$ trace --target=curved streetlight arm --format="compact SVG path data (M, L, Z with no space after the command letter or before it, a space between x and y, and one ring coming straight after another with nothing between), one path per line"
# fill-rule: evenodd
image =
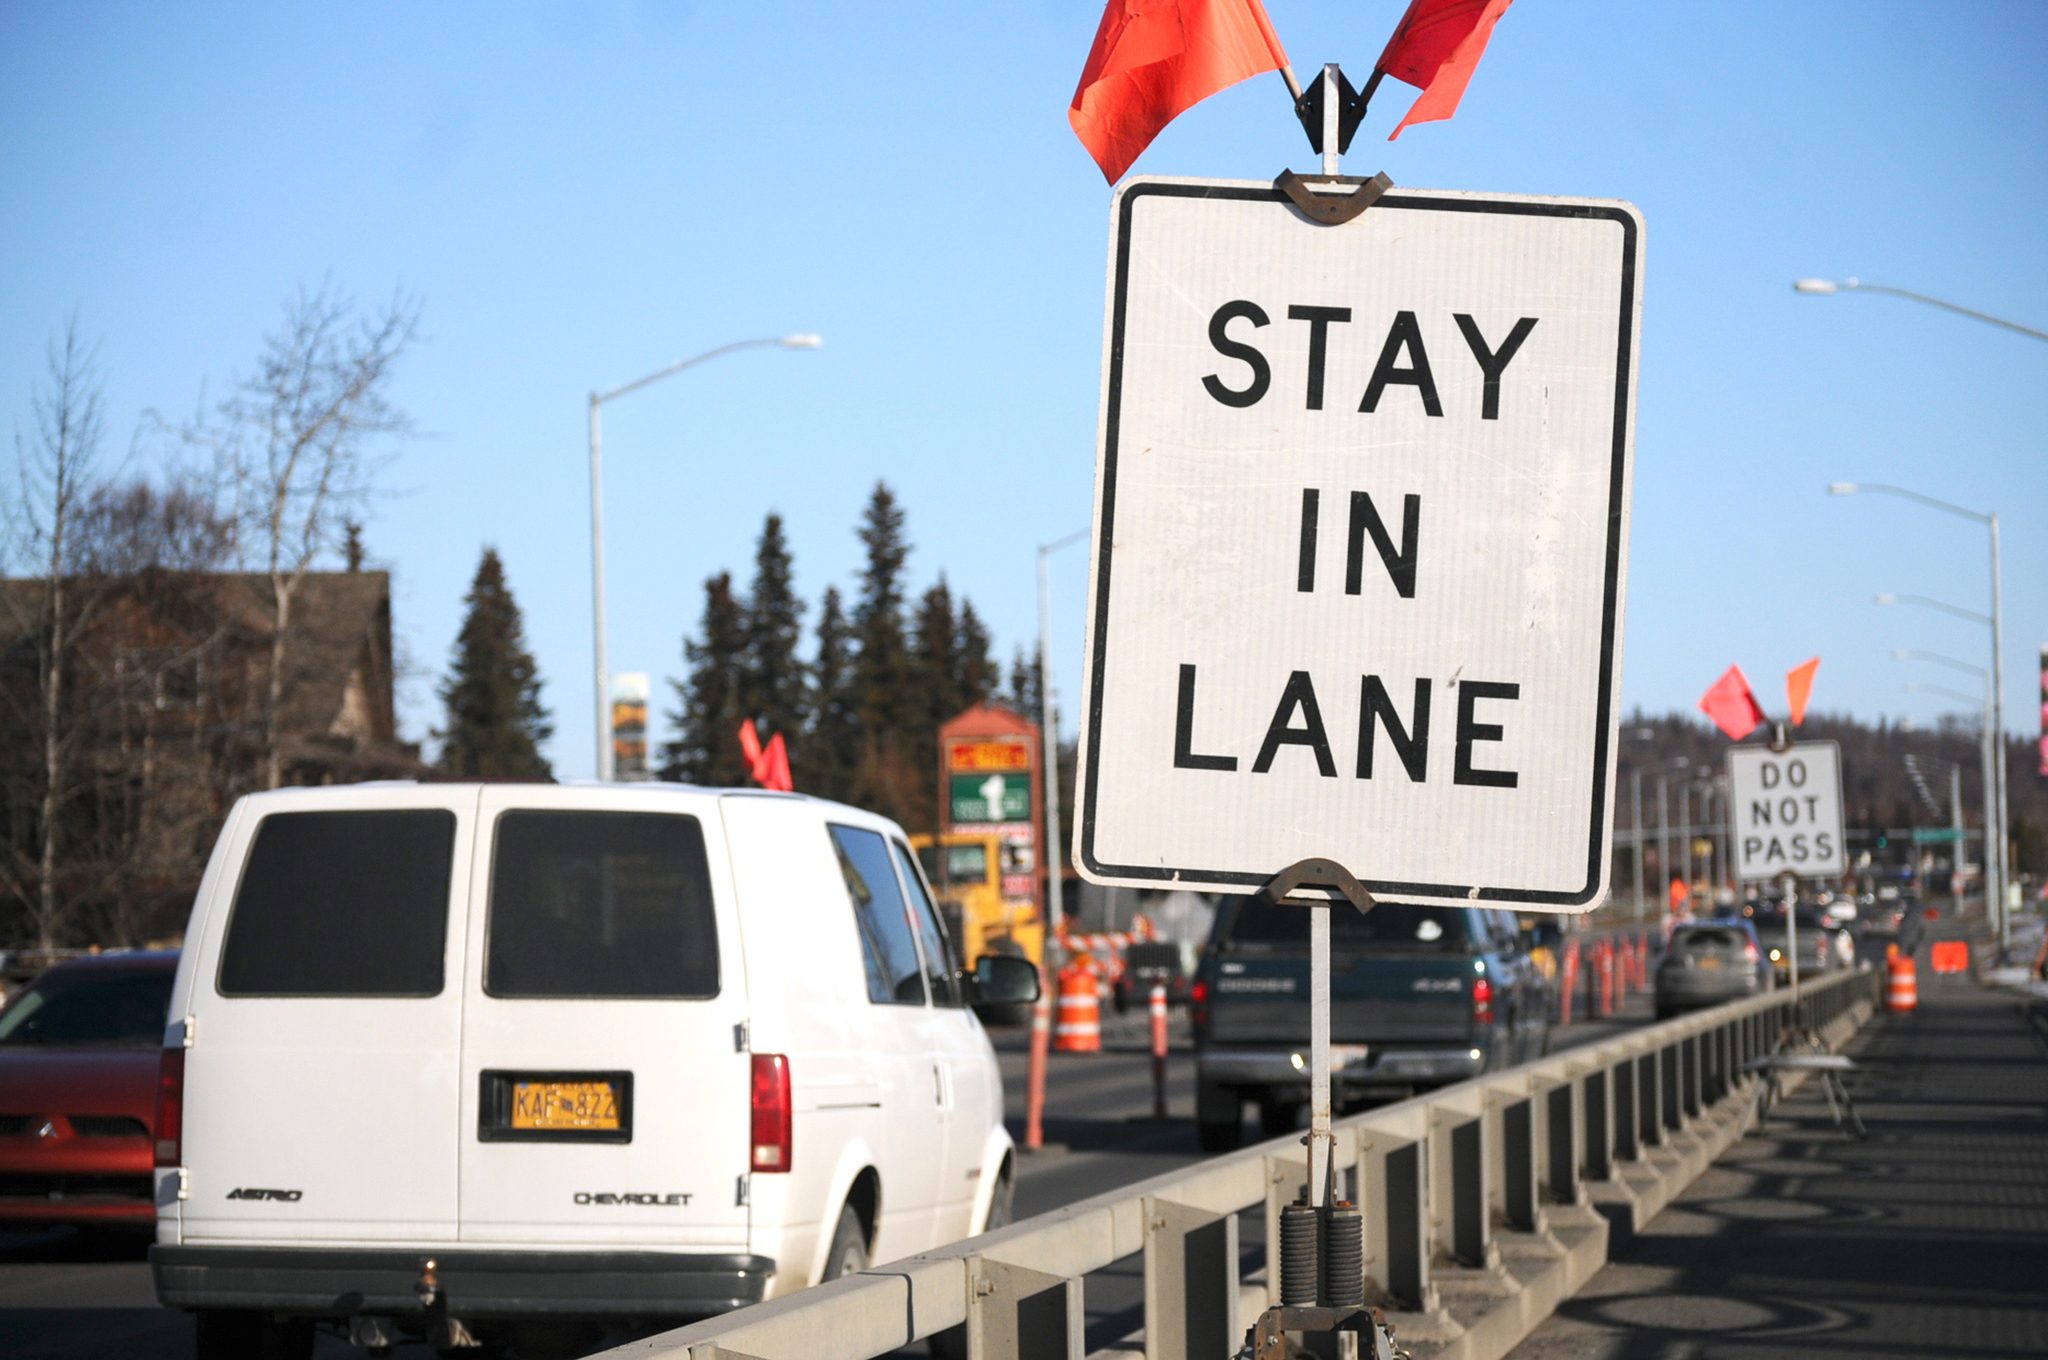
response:
M1976 512L1955 504L1892 485L1848 482L1829 483L1829 495L1850 495L1868 492L1892 495L1911 500L1984 524L1994 523L1996 516L1992 514Z
M1909 595L1878 594L1872 598L1877 605L1889 605L1897 603L1915 604L1934 609L1987 626L1993 626L1993 619L1989 616L1923 596Z
M1983 696L1972 696L1945 686L1920 682L1905 682L1902 687L1906 693L1932 693L1975 705L1981 705Z
M763 337L729 343L671 365L657 372L604 393L591 393L592 405L599 405L709 360L740 349L774 345L789 348L819 348L819 338L812 335L793 335L785 337Z
M609 391L588 393L588 426L591 511L594 688L596 777L603 782L614 777L604 579L601 407L609 401L724 354L751 347L776 346L795 349L817 349L823 343L817 334L804 333L775 337L758 337L719 346Z
M1892 660L1923 660L1975 675L1988 682L1989 670L1944 655L1918 650L1895 650L1892 654Z
M1998 923L1999 956L2002 960L2011 942L2005 889L2009 878L2008 793L2006 782L2006 743L2003 736L2000 528L1997 513L1981 514L1900 488L1873 485L1869 489L1897 495L1986 524L1989 531L1991 578L1991 630L1992 658L1988 728L1999 735L1991 743L1987 768L1987 824L1995 824L1999 833L1987 847L1987 911ZM2048 333L1912 291L1864 283L1852 276L1840 286L1853 290L1881 292L1938 307L2047 342ZM1822 279L1796 279L1792 287L1800 293L1825 294L1837 291L1838 284ZM1831 494L1853 494L1859 489L1855 483L1836 483L1829 488Z
M1038 552L1045 554L1049 554L1079 541L1087 536L1091 532L1089 528L1085 527L1047 544L1039 545Z
M1803 294L1824 295L1840 291L1875 292L1908 299L1966 316L2040 340L2048 341L2048 333L1998 317L1927 295L1889 286L1867 283L1852 277L1838 283L1821 279L1801 279L1794 282L1793 289Z

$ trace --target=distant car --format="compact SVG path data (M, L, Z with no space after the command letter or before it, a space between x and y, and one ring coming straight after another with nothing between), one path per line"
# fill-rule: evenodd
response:
M1118 1012L1147 1004L1154 985L1166 986L1169 1005L1186 1003L1189 993L1189 981L1184 967L1180 945L1170 942L1134 942L1124 949L1125 970L1115 985L1114 1001Z
M176 951L89 956L57 964L16 994L0 1013L0 1225L18 1229L61 1224L154 1231L153 1121L167 1008L178 959Z
M1811 977L1844 967L1837 937L1842 932L1827 925L1826 919L1817 909L1801 904L1796 915L1796 946L1801 977ZM1789 962L1785 954L1787 929L1783 907L1762 907L1751 920L1756 934L1779 984L1789 982Z
M1745 920L1717 920L1709 922L1680 924L1673 930L1655 977L1654 1003L1657 1018L1666 1019L1680 1011L1755 996L1769 987L1761 948L1753 927Z

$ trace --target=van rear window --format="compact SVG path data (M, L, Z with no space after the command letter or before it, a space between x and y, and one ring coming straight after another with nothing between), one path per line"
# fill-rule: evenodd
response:
M217 985L223 996L431 996L441 993L456 816L447 809L275 812L260 822L231 911Z
M701 999L718 995L720 981L716 931L704 838L698 818L678 814L519 810L498 817L493 856L485 980L486 993L501 998L630 998Z
M1330 909L1332 951L1425 953L1462 952L1468 948L1468 921L1466 909L1380 901L1370 913L1362 914L1343 902ZM1263 953L1305 951L1309 943L1309 912L1322 909L1288 902L1268 907L1249 897L1238 900L1226 921L1225 947Z

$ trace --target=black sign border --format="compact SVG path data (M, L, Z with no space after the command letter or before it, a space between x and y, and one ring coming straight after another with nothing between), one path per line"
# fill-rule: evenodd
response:
M1592 902L1599 892L1608 845L1605 829L1611 715L1615 697L1623 507L1628 478L1630 397L1639 242L1637 217L1624 209L1581 204L1438 197L1394 191L1380 198L1369 211L1424 210L1614 221L1622 227L1621 291L1596 723L1585 887L1572 892L1491 886L1360 879L1374 895L1407 896L1574 908ZM1170 885L1232 884L1255 890L1285 865L1265 873L1101 864L1094 855L1103 692L1108 636L1108 616L1131 231L1135 204L1150 197L1217 199L1290 205L1282 192L1274 188L1209 184L1139 182L1125 189L1119 201L1115 273L1102 448L1101 504L1095 553L1095 598L1086 712L1088 734L1086 767L1082 770L1077 853L1090 874Z

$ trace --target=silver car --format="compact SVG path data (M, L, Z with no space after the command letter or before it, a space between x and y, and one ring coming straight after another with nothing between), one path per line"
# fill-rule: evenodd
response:
M1758 939L1746 920L1685 923L1674 928L1655 976L1655 1008L1658 1019L1665 1019L1683 1010L1707 1006L1756 995L1768 987Z

